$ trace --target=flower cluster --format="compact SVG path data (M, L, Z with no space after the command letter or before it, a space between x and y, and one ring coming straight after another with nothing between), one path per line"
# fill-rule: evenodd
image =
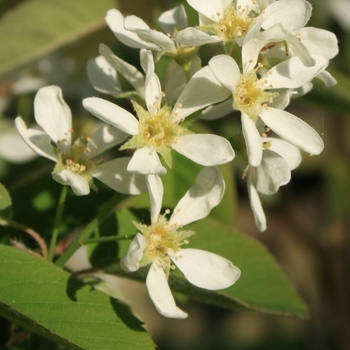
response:
M72 140L72 124L70 110L63 100L60 89L53 86L40 89L35 100L35 117L41 129L28 129L21 118L16 119L16 125L23 139L34 151L56 163L52 174L54 179L64 185L70 185L77 195L88 195L90 187L94 188L93 176L117 191L133 195L148 190L151 203L151 224L133 223L138 231L120 265L128 272L136 271L140 267L151 265L146 280L149 294L158 311L166 317L184 318L188 315L176 306L167 282L171 270L178 267L188 280L197 287L213 290L227 288L239 278L240 270L224 258L202 250L181 248L195 232L181 230L184 225L203 218L220 202L225 188L224 180L217 166L231 162L235 156L231 143L220 135L196 133L188 127L196 119L215 120L226 115L240 115L242 148L237 150L246 162L246 167L241 171L246 178L249 197L257 228L262 232L267 228L266 220L259 194L271 195L291 180L291 171L301 163L301 150L314 156L322 152L324 145L322 139L314 129L301 119L285 110L292 99L303 95L312 89L312 79L320 79L329 87L337 82L326 69L330 60L339 52L335 35L325 30L306 26L311 14L311 4L304 0L186 0L197 11L199 24L195 27L189 27L183 4L163 13L157 21L163 32L152 29L141 19L133 15L125 17L116 9L109 10L106 17L107 24L120 42L130 47L139 49L141 71L117 56L105 44L100 44L98 57L88 63L88 74L91 82L97 91L119 98L129 99L133 107L131 112L106 99L98 97L84 98L83 105L86 110L107 124L95 132L91 138ZM180 201L168 219L169 210L160 216L163 193L162 176L173 168L172 154L174 150L203 167L194 184ZM173 70L169 73L166 85L156 74L156 65L165 56L174 60ZM115 145L122 151L127 150L131 156L105 162L100 153ZM206 46L206 59L202 60L200 47ZM131 89L125 90L121 77L129 83ZM209 52L215 53L208 59Z

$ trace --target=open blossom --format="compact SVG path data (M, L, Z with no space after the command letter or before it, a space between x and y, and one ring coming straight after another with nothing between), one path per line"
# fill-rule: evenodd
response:
M100 44L99 51L101 55L93 59L89 60L87 67L88 75L91 83L97 91L120 98L128 98L137 102L144 105L145 99L145 82L148 78L147 73L153 75L154 71L146 72L146 76L136 68L130 64L124 61L117 56L104 44ZM175 103L186 84L186 75L184 70L176 64L169 77L164 91L167 99L170 103ZM191 76L201 68L201 62L199 57L194 57L191 64L189 72ZM134 90L124 91L118 75L120 74L129 83ZM141 60L144 53L140 51Z
M230 162L234 157L234 152L228 141L220 136L208 134L193 134L180 124L191 114L209 105L226 99L229 93L215 78L208 66L202 69L193 76L180 95L173 108L167 104L162 105L163 95L158 77L154 72L154 63L151 51L147 50L141 50L141 65L146 73L145 86L145 99L147 110L136 103L133 104L139 119L137 119L133 114L110 102L100 98L86 98L83 102L84 107L94 115L118 129L133 137L120 148L122 149L136 149L127 167L128 171L141 174L164 174L166 170L161 163L157 153L161 155L166 164L170 167L172 166L171 149L177 151L198 164L206 166L214 166Z
M298 167L302 158L298 148L286 141L280 139L269 137L261 138L263 149L262 161L258 167L253 167L248 164L247 173L247 182L249 198L255 221L257 227L261 232L266 230L266 219L259 196L259 193L269 195L276 193L280 186L287 184L291 178L291 171Z
M198 48L192 46L183 46L176 39L179 32L188 26L187 17L183 4L165 12L158 18L158 23L165 33L152 29L141 19L133 15L128 16L124 18L120 11L113 9L109 10L106 17L106 22L115 35L121 42L130 47L143 49L148 49L156 52L160 55L165 54L174 59L180 66L185 67L190 64L193 58L196 57ZM211 41L216 43L216 40Z
M328 65L328 59L320 55L314 55L315 65L311 67L307 67L301 63L298 57L293 57L271 68L259 78L256 71L263 66L259 64L257 68L251 69L247 63L248 57L243 62L243 74L236 63L229 55L219 55L214 57L209 61L209 65L215 76L232 94L233 109L241 112L241 118L243 134L247 147L248 158L249 164L256 167L261 163L263 149L260 134L256 126L261 119L263 123L282 138L308 153L313 154L319 154L323 149L323 142L318 133L305 122L288 112L274 107L274 99L278 97L278 90L296 89L307 84Z
M122 98L133 98L144 99L144 88L145 80L143 74L130 64L124 61L114 54L106 45L100 43L99 50L100 56L97 57L88 61L87 68L88 76L92 84L97 91L117 97ZM121 84L118 74L122 75L130 84L134 89L133 91L124 91Z
M34 103L35 111L35 119L42 130L28 128L20 117L16 118L15 123L18 130L23 139L30 148L39 155L56 162L52 175L55 180L63 185L69 185L76 195L87 195L90 191L90 187L94 188L93 176L118 192L129 194L137 194L147 190L143 177L137 176L127 172L126 167L130 159L128 157L116 159L105 163L103 158L98 158L102 152L124 141L127 135L107 125L95 131L91 138L77 138L73 143L72 138L72 122L71 111L63 99L61 89L56 86L49 86L40 89L36 95Z
M179 33L178 40L185 45L201 45L211 43L215 38L217 42L223 42L226 52L231 51L232 45L236 44L242 47L258 34L260 30L275 23L299 23L306 24L311 14L311 6L307 1L301 0L283 0L277 1L277 7L275 1L245 0L186 0L198 12L199 18L199 28L188 28Z
M126 255L121 260L122 267L129 272L137 271L140 267L151 264L147 277L146 283L150 297L158 311L166 317L179 318L184 318L188 315L177 307L167 282L171 268L175 270L175 264L190 282L200 288L215 290L227 288L237 281L240 275L240 270L229 261L221 256L208 252L192 248L182 249L181 246L188 243L188 238L193 235L194 231L185 231L181 228L190 223L201 219L207 216L213 207L219 204L224 193L225 185L221 172L216 167L205 168L198 174L195 183L179 202L168 221L164 215L160 217L160 210L162 205L163 187L160 178L156 175L147 176L151 203L151 225L149 226L139 223L134 223L139 232L131 243ZM165 214L169 214L168 209Z

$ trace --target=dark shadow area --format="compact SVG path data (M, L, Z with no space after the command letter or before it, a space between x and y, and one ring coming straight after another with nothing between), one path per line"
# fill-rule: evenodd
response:
M111 307L112 305L114 311L120 320L122 320L126 326L135 331L140 331L145 332L145 330L143 327L143 323L133 315L132 314L130 308L126 305L111 297L110 299Z
M78 280L73 276L70 276L68 280L67 285L66 291L67 295L72 301L77 302L76 294L77 292L78 291L86 285L82 282Z

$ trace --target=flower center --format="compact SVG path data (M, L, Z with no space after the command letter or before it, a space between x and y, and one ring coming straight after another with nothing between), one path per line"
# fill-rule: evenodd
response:
M164 269L167 274L169 273L169 268L176 268L171 265L169 254L171 251L171 253L180 251L180 246L183 244L188 244L187 238L195 233L192 231L177 231L179 226L169 224L164 215L159 217L157 221L150 226L134 223L135 226L139 229L146 239L146 246L144 250L144 254L140 262L140 266L144 266L152 262L156 263ZM169 210L164 213L168 214Z
M91 170L103 161L103 158L96 161L91 160L89 154L92 152L91 147L98 148L93 143L90 138L79 137L75 141L71 147L66 140L58 141L57 144L57 150L59 161L54 169L54 173L61 171L65 169L77 174L80 175Z
M247 11L245 8L241 8L239 5L236 11L231 3L225 10L224 14L222 18L219 17L220 30L224 36L227 40L239 38L243 38L249 31L256 21L256 18L249 16L250 10Z
M139 118L139 134L134 136L120 148L120 150L129 149L138 149L144 147L152 148L161 154L166 164L171 168L172 164L171 153L171 146L177 143L178 136L190 133L187 129L173 122L171 115L171 110L169 106L165 105L155 113L151 113L143 109L141 106L134 102L134 106Z
M176 143L177 135L174 125L171 120L169 111L165 110L160 110L158 114L152 115L140 122L140 134L143 136L145 144L151 145L155 150L159 151L161 147L166 146L170 146L172 143Z
M249 72L242 75L241 76L236 86L236 90L233 94L233 105L234 109L238 110L243 111L248 114L248 115L255 123L263 107L267 108L266 103L272 103L274 97L278 96L278 93L266 91L257 86L258 80L255 69Z

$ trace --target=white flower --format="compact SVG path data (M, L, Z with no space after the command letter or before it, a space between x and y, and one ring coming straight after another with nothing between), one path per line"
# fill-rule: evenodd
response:
M146 73L145 90L145 99L147 111L135 102L134 107L138 115L139 120L127 111L116 105L100 98L87 98L83 100L84 107L97 117L133 137L120 149L136 149L127 169L132 172L143 174L163 174L167 171L162 165L157 153L161 154L166 164L170 167L172 166L171 150L173 149L195 162L205 166L214 166L230 162L234 157L234 152L229 142L220 136L208 134L193 134L179 124L191 114L209 105L226 99L229 93L215 78L208 66L204 67L193 76L180 95L174 107L161 104L163 96L158 78L154 72L154 64L151 50L141 50L141 65Z
M247 182L249 198L255 221L257 227L261 232L266 230L266 219L258 193L269 195L276 193L281 185L285 185L290 181L291 175L291 171L298 167L302 159L299 149L286 141L275 138L262 138L263 152L261 164L257 167L248 166L247 175Z
M178 43L176 39L179 32L188 26L186 13L183 4L176 7L161 14L158 20L159 26L164 30L165 34L156 30L151 29L143 20L133 15L128 16L124 19L123 15L116 9L109 10L106 17L106 22L115 35L121 42L130 47L142 49L143 48L158 52L158 56L165 54L173 58L180 66L185 67L190 64L192 60L197 54L198 48L190 46L186 47Z
M34 103L36 121L43 130L28 129L20 117L16 118L15 123L18 130L23 139L30 148L38 154L55 162L56 165L52 173L54 180L64 185L69 185L76 195L85 195L90 193L90 187L94 187L92 176L98 179L120 193L137 194L146 190L146 186L143 178L131 174L126 171L126 166L131 158L121 158L105 163L103 158L96 159L101 153L125 140L127 135L113 128L105 126L95 131L91 138L78 138L72 144L72 122L71 111L63 99L61 89L56 86L49 86L40 89L36 95Z
M34 152L26 145L21 137L18 133L12 121L12 123L4 119L0 118L0 158L12 163L22 163L29 162L37 156L35 152Z
M315 64L314 55L321 55L329 60L335 57L339 52L336 35L326 30L310 27L301 28L297 27L303 23L293 22L286 28L281 24L277 22L277 17L275 22L268 22L272 26L264 31L259 33L246 44L242 49L242 54L243 60L247 63L245 69L250 69L256 65L259 52L261 58L266 62L276 62L276 60L282 61L294 56L298 57L304 65L311 67ZM332 77L330 73L323 69L316 77L320 79L328 86L332 86L336 84L336 80ZM250 59L244 59L244 57L249 57ZM281 0L277 3L283 2Z
M140 99L144 99L144 88L145 80L143 74L136 69L135 67L124 61L117 56L104 44L100 44L99 51L101 55L94 59L89 60L87 67L88 76L92 84L97 91L119 97L129 97L133 98L137 97ZM134 89L134 91L123 91L118 75L121 74L131 85Z
M259 132L256 125L260 118L268 127L282 138L308 153L313 154L319 154L323 149L323 142L317 132L302 120L287 112L271 106L278 95L278 89L296 89L308 83L327 66L328 60L324 56L314 55L315 65L311 67L307 67L302 64L298 57L293 57L271 68L259 79L257 75L257 69L262 67L260 63L256 69L250 69L248 64L249 58L243 61L243 75L234 59L226 55L219 55L214 57L209 61L209 65L215 76L223 85L232 92L233 108L241 112L241 117L243 133L246 142L249 164L256 167L260 164L263 150Z
M188 28L179 33L177 38L182 44L189 45L201 45L211 43L215 38L217 42L223 41L227 53L231 52L233 43L242 47L258 34L262 28L268 27L272 21L278 21L287 25L294 22L305 24L309 18L311 13L311 7L309 3L303 0L282 0L275 2L273 1L233 0L186 0L199 14L199 28ZM277 5L275 3L282 3Z
M216 168L205 168L198 174L195 183L178 203L169 220L159 214L162 205L163 187L160 178L156 175L147 176L151 203L151 226L134 223L140 232L136 236L130 245L126 255L121 260L122 267L129 272L137 271L139 267L151 264L146 281L149 295L158 311L166 317L179 318L184 318L188 315L177 307L174 300L167 282L170 270L175 268L174 263L191 283L198 287L210 290L224 289L236 282L240 275L240 270L229 261L221 256L205 251L194 249L181 249L181 245L188 243L187 238L195 233L191 231L182 231L183 226L206 217L214 206L219 204L224 193L225 185L221 172Z
M132 65L122 60L117 56L104 44L100 44L99 51L101 55L93 59L89 60L87 67L88 75L91 83L97 91L120 98L128 98L134 100L140 104L144 103L145 97L145 81L147 78L147 72L146 77ZM185 72L180 66L176 65L170 75L164 92L170 103L175 103L186 84L186 77ZM189 73L191 76L202 67L199 57L193 57ZM135 89L131 91L124 91L119 80L118 74L122 75L125 80ZM142 49L140 52L140 60L144 56ZM153 71L148 72L153 75Z

